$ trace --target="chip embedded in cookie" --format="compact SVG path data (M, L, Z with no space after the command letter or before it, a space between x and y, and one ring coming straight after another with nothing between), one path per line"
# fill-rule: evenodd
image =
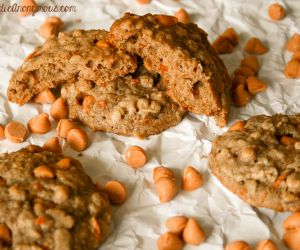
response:
M261 115L252 117L240 126L230 130L214 140L209 158L209 162L212 172L220 181L227 188L247 202L256 207L265 207L273 209L277 211L300 211L300 115L287 115L277 114L272 116Z
M62 155L43 150L41 147L31 145L16 152L0 154L0 193L1 197L0 216L0 226L1 230L0 249L31 249L40 250L44 249L63 250L74 250L97 249L110 232L111 210L109 201L105 194L97 190L91 179L85 173L80 163L76 159L67 158Z
M186 111L168 97L165 93L156 87L160 80L159 75L145 69L140 63L136 72L106 83L102 85L95 84L91 81L79 78L77 82L64 85L61 91L62 96L66 101L69 107L69 117L80 121L95 130L104 131L129 136L135 136L141 138L160 133L168 128L177 124L181 121Z
M212 48L207 39L207 34L195 24L191 23L185 24L178 22L176 18L172 16L145 14L147 15L141 16L127 13L113 24L110 30L109 39L112 44L133 54L137 54L142 58L147 69L159 73L163 80L160 87L166 90L169 96L176 102L189 111L199 114L204 114L210 116L214 116L219 126L226 126L230 99L229 97L230 79L223 63L214 49Z
M67 81L75 80L79 76L97 83L101 83L112 80L118 77L134 71L136 67L136 58L126 52L117 50L107 40L107 31L103 30L74 30L70 32L61 32L57 35L47 39L43 46L38 47L26 58L24 62L11 77L7 95L9 100L22 105L30 100L34 96L47 89L54 88Z

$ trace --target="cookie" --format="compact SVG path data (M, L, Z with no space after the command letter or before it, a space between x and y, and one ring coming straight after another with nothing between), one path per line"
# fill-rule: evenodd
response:
M28 56L23 64L11 77L7 93L8 100L22 105L29 101L32 97L46 89L54 88L59 85L65 82L74 80L79 76L97 83L100 83L112 80L118 77L134 71L136 67L136 59L132 56L125 52L118 51L106 41L107 32L103 30L76 30L69 32L61 32L57 36L53 36L47 40L44 45L36 48L33 53Z
M63 86L61 93L62 97L69 106L69 117L73 119L78 120L95 130L110 132L128 136L135 136L141 138L160 133L168 128L177 124L181 121L186 111L171 100L165 93L156 87L160 79L158 75L147 70L141 65L134 74L129 74L124 77L120 77L114 80L101 85L94 84L91 80L79 79L76 83L72 82Z
M80 163L76 160L44 150L40 147L31 145L16 152L0 154L0 195L1 199L0 214L0 249L23 249L42 250L46 249L57 250L74 250L97 249L108 234L111 220L111 211L110 204L105 194L97 190L91 179L85 173Z
M130 53L139 55L144 61L146 68L150 70L159 73L162 77L163 81L161 88L165 88L169 96L176 102L189 111L199 114L204 114L210 116L214 116L218 125L222 127L226 125L229 109L229 91L231 83L226 68L216 52L211 46L207 39L207 34L195 24L191 23L185 24L178 22L175 17L168 16L147 14L142 16L127 13L113 24L110 30L109 41L117 47Z
M209 158L209 162L212 173L219 179L221 183L231 191L247 202L256 207L264 207L273 209L279 211L300 211L300 115L287 115L277 114L273 116L267 116L263 115L255 116L246 121L244 127L238 130L229 131L218 137L214 140Z

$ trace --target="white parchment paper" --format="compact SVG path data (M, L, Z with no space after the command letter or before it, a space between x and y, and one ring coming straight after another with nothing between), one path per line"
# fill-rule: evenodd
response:
M63 142L63 150L65 154L78 158L94 181L104 182L110 179L116 179L124 182L128 190L128 200L122 206L114 207L112 233L100 249L110 250L133 249L149 250L156 249L156 241L159 235L167 231L164 225L166 219L175 215L184 215L194 217L201 223L207 236L206 242L199 246L186 245L185 250L221 250L227 242L240 239L247 241L254 246L259 240L270 238L278 244L279 249L286 250L281 242L282 234L282 222L289 213L276 213L270 210L253 208L225 189L209 171L207 157L210 150L212 140L228 128L219 129L211 118L189 114L180 124L158 135L142 140L86 130L89 135L91 146L80 156ZM133 0L76 0L58 1L38 1L39 4L76 5L76 13L37 13L33 16L21 18L15 13L0 13L0 123L5 124L11 120L16 120L25 123L36 114L49 111L49 105L26 104L21 107L6 100L6 91L10 76L15 69L22 64L24 57L32 51L36 45L40 45L44 41L38 34L38 29L46 16L55 15L60 16L66 24L64 30L79 28L88 29L97 28L108 29L114 20L127 11L142 14L149 12L172 14L183 6L191 15L191 20L207 31L211 42L228 27L233 27L241 36L241 41L232 54L221 55L230 73L238 67L243 56L243 48L248 38L254 36L261 38L269 48L269 53L258 57L262 66L258 76L268 84L268 90L259 94L244 108L232 108L229 125L240 119L245 119L257 114L274 114L278 112L292 114L300 112L300 80L285 79L282 71L292 55L284 49L286 41L295 32L300 33L300 4L299 0L280 1L287 9L287 17L279 22L272 22L267 15L267 8L272 1L254 0L154 0L148 5L142 5ZM160 205L152 179L152 169L159 165L171 167L180 181L185 166L192 165L202 172L205 178L205 186L193 192L180 191L173 201ZM133 144L141 146L146 149L149 159L145 167L136 171L126 165L123 158L123 153L128 146ZM11 152L32 143L41 145L49 138L55 135L56 124L53 120L53 130L45 135L31 135L23 144L13 144L6 140L0 141L0 152ZM0 3L12 4L17 1L2 0Z

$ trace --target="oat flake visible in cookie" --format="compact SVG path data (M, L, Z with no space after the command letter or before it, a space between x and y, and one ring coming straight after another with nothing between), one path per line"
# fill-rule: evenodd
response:
M77 160L61 160L66 158L62 155L58 155L36 146L32 145L16 152L0 154L0 198L1 202L0 211L0 249L27 250L90 250L97 249L109 232L111 217L110 204L105 194L98 191L90 178L85 174L81 165Z
M213 173L227 188L252 205L258 207L265 207L280 211L300 211L300 115L284 115L278 114L273 116L255 116L246 121L244 129L235 131L229 131L218 137L214 140L209 158L210 167Z

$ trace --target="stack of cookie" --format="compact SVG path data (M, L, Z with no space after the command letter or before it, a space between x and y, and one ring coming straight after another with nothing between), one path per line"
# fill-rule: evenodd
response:
M215 117L218 125L222 127L226 125L229 108L229 98L230 80L224 64L207 40L207 34L196 25L191 23L187 24L179 23L176 18L169 16L148 14L144 16L125 14L125 16L115 22L112 26L110 32L99 30L92 30L88 31L76 30L66 33L61 33L48 39L43 46L36 48L34 52L26 58L24 63L12 76L8 90L8 99L21 105L29 101L35 96L43 91L60 87L62 97L69 107L69 118L80 121L95 130L104 131L130 136L136 136L142 138L159 133L179 123L186 112L190 111L196 113Z

